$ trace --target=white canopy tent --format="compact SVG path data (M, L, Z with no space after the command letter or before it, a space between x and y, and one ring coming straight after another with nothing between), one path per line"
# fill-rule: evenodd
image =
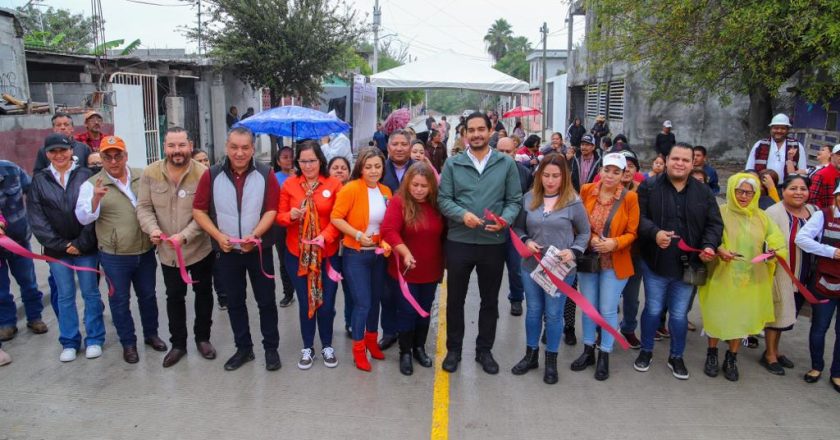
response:
M462 89L501 94L529 94L529 85L525 82L494 69L488 63L480 61L448 51L444 51L434 56L429 60L418 61L375 74L370 77L372 84L379 88L395 90L420 89Z

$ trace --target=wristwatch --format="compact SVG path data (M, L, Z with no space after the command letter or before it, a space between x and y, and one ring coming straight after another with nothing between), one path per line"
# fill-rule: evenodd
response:
M357 231L355 235L355 240L360 242L363 234L361 231Z

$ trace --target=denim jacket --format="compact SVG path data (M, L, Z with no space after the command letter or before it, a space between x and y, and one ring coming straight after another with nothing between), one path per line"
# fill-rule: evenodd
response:
M0 160L0 212L5 217L6 223L5 234L23 246L29 243L31 232L26 217L26 211L24 203L24 193L28 192L32 179L18 165L5 160Z

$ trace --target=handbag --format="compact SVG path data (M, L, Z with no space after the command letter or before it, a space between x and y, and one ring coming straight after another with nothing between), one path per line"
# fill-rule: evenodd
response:
M588 248L587 249L584 254L579 257L576 261L577 269L578 272L587 273L597 273L601 271L600 258L600 254ZM608 238L612 220L623 200L628 190L623 189L619 198L613 205L604 226L604 237ZM593 228L592 233L596 233Z
M705 285L707 280L708 274L707 270L705 266L700 266L696 267L689 264L686 261L684 264L682 281L687 284L694 286L701 286Z

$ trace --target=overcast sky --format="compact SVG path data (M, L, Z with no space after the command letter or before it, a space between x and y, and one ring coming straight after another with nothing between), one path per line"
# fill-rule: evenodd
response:
M382 36L391 36L408 46L408 54L421 60L442 50L449 49L472 57L490 60L482 39L492 22L501 17L511 23L515 35L527 37L536 48L540 43L540 27L545 20L549 27L548 49L567 49L567 26L565 22L568 10L566 0L379 0L382 11ZM196 10L175 0L101 0L105 22L105 36L107 40L124 39L128 42L140 37L145 48L186 48L189 53L196 50L195 43L187 42L178 30L179 26L192 25L196 22ZM35 0L40 4L67 9L87 15L91 13L90 0ZM373 0L348 0L348 4L355 8L369 24L372 20ZM28 0L0 0L0 5L9 8L26 4ZM583 16L575 20L575 42L582 38Z

